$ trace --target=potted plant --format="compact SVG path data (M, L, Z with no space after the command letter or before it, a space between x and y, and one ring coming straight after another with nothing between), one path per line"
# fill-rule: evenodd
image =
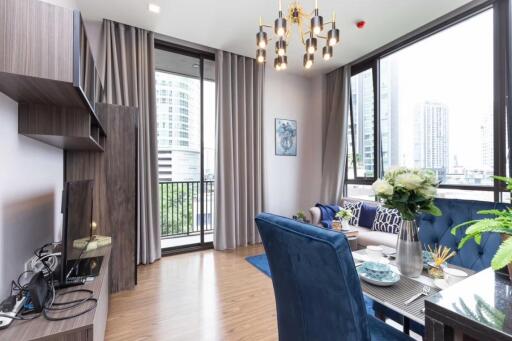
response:
M341 229L344 229L348 223L348 222L353 216L352 211L348 209L342 208L341 210L336 213L335 217L339 220L341 225Z
M298 221L307 223L308 222L306 218L306 215L304 211L300 211L292 218Z
M512 208L507 208L503 210L483 210L478 212L478 214L485 215L491 215L495 218L487 218L479 220L474 220L463 223L456 226L450 231L454 236L461 227L466 227L464 238L459 242L458 249L464 247L469 240L474 239L477 244L481 243L482 233L497 233L501 235L502 242L491 262L491 267L495 270L499 270L507 266L510 280L512 281L512 238L508 238L512 235ZM508 191L512 193L512 178L493 176L494 179L505 182Z
M438 216L442 215L440 209L434 204L438 183L435 173L429 170L413 169L403 167L391 168L385 175L383 179L379 179L373 183L372 187L376 195L377 199L381 201L386 208L396 209L400 214L402 219L397 244L397 262L399 270L403 275L411 277L416 277L421 274L423 267L422 246L419 240L416 219L419 213L423 212Z

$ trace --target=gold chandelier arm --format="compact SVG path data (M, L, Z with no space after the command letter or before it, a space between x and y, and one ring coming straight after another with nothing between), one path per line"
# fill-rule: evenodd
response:
M304 34L305 34L303 31L302 25L299 25L300 35L301 41L304 46L306 46L306 45L304 38Z

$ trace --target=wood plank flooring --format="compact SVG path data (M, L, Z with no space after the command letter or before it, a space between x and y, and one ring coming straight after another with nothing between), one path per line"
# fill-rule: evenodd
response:
M146 340L199 340L277 340L277 327L274 295L271 280L247 262L243 257L263 253L263 247L258 245L227 252L222 252L211 250L166 257L151 265L139 267L139 283L135 289L112 295L110 305L106 336L107 341Z

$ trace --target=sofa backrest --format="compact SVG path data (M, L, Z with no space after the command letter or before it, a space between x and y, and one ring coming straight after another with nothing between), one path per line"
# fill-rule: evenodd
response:
M256 217L256 223L264 245L269 264L276 299L279 339L296 341L317 340L321 334L323 340L370 340L367 316L360 284L347 238L342 234L278 216L263 213Z
M460 241L464 236L465 228L460 229L455 236L451 234L451 229L457 225L467 221L482 219L488 216L480 215L477 212L481 210L498 209L504 209L507 205L500 203L478 201L438 198L435 202L442 212L442 216L437 217L427 214L422 214L418 219L420 229L419 235L424 247L439 245L445 245L456 251ZM501 241L500 236L496 234L484 234L480 245L476 244L473 240L469 241L449 262L453 264L461 266L477 271L479 271L490 266L491 260L496 252Z

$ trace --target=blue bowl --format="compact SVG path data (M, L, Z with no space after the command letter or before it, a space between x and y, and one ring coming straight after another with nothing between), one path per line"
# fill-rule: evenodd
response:
M432 255L429 251L424 250L422 253L423 261L423 265L424 269L427 269L428 267L428 263L432 262L434 261Z
M380 280L387 276L392 270L391 269L389 265L375 262L365 262L362 266L363 269L367 275L374 279Z

